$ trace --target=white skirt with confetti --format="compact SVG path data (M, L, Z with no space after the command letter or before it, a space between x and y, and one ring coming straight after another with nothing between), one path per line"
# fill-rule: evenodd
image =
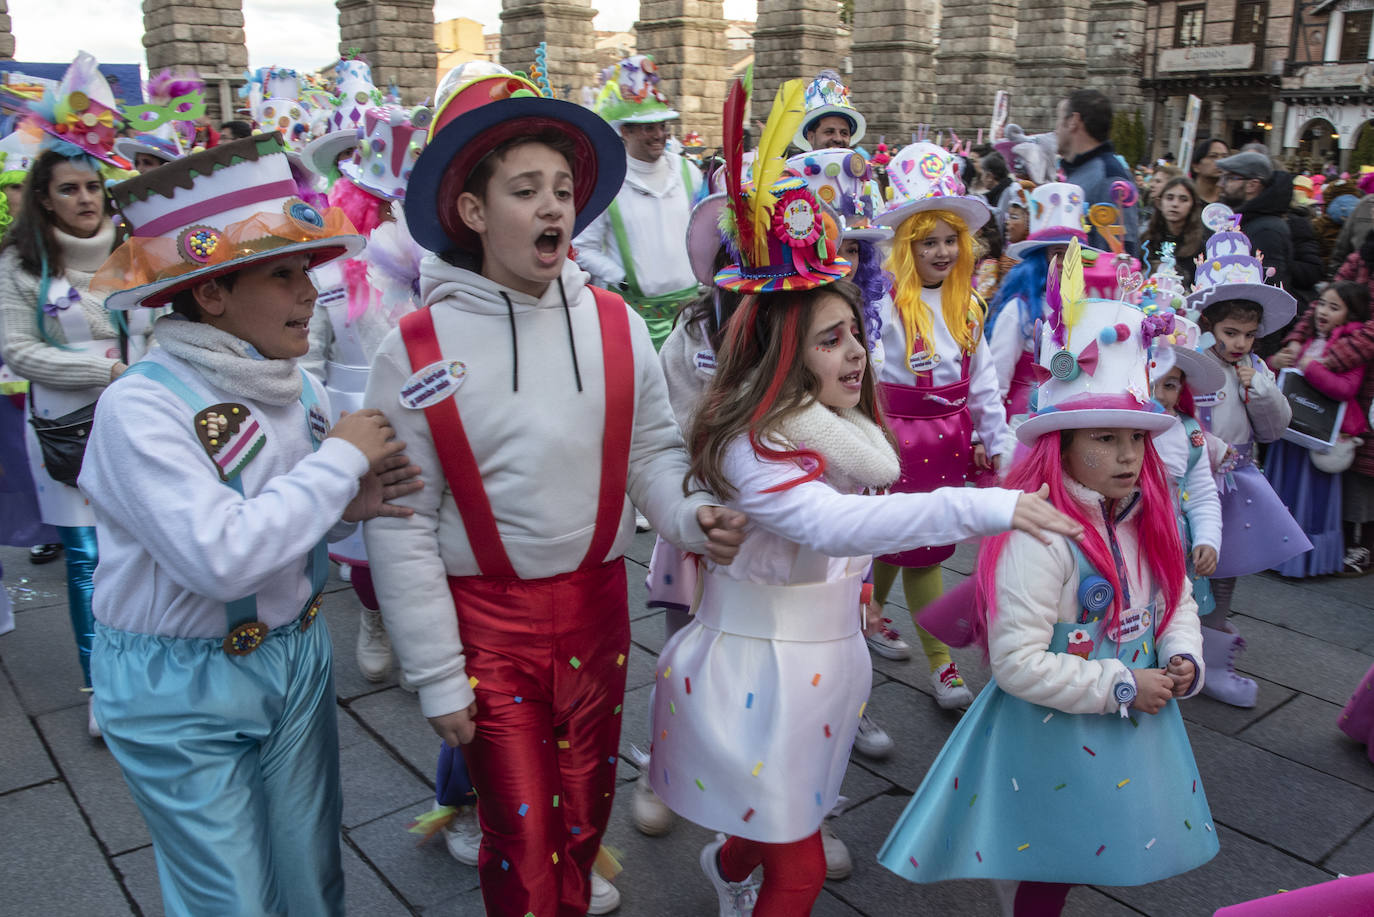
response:
M654 790L675 812L705 827L760 842L787 843L811 836L836 802L860 718L871 688L871 663L861 629L860 578L795 586L752 584L713 573L705 574L701 601L693 621L669 641L660 657L653 703L650 778Z

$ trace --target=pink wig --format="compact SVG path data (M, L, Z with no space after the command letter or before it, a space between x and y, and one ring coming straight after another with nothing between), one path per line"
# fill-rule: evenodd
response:
M1145 564L1149 568L1155 587L1163 592L1166 607L1158 616L1158 633L1164 633L1182 596L1185 573L1184 552L1162 462L1151 441L1147 438L1139 483L1142 504L1139 514L1139 544ZM1088 560L1113 587L1114 597L1110 615L1103 620L1103 632L1120 624L1122 589L1110 549L1078 501L1071 497L1064 485L1066 474L1061 458L1061 431L1041 435L1025 458L1013 466L1003 487L1033 492L1048 483L1050 503L1084 526L1085 536L1079 546ZM973 618L974 638L986 651L991 622L996 612L996 565L1010 532L984 539L977 561L977 610Z
M340 208L361 235L370 238L372 231L382 224L381 213L385 201L364 190L346 178L340 177L335 182L328 195L328 204ZM367 263L361 259L353 258L343 262L342 267L349 296L349 321L355 320L372 300L372 290L367 278Z

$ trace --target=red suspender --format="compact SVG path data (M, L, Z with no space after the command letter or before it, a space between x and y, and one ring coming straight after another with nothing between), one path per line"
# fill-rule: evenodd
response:
M626 493L629 455L633 429L635 390L634 360L626 305L620 297L602 289L592 287L598 312L602 343L605 385L605 416L597 513L593 538L578 569L591 569L603 563L617 536Z
M605 420L597 512L592 540L578 570L592 569L603 563L617 536L625 497L634 415L635 386L634 363L627 308L619 296L593 287L601 331L605 385ZM514 578L516 574L505 551L454 397L448 397L424 410L443 470L482 575ZM443 359L429 307L402 317L399 328L414 372Z
M465 432L453 397L447 397L424 410L445 477L452 492L479 569L483 575L515 578L516 574L504 549L470 444ZM398 324L414 372L442 359L430 308L425 308L405 315Z

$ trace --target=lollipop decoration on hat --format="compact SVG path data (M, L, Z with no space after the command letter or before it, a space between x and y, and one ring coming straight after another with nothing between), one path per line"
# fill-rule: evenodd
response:
M872 221L881 207L877 183L873 180L871 167L860 152L844 149L828 149L801 153L787 160L789 169L803 177L813 194L840 218L843 239L876 242L891 238L891 229L874 225Z
M1264 310L1257 335L1262 337L1284 327L1296 315L1296 299L1279 286L1265 282L1275 275L1274 269L1263 267L1263 252L1255 251L1252 255L1250 238L1239 228L1240 216L1229 216L1212 208L1225 205L1212 204L1204 212L1204 220L1209 219L1220 227L1207 241L1204 253L1199 254L1193 289L1185 300L1189 314L1200 314L1213 303L1234 299L1254 302Z
M677 119L680 114L670 107L668 97L659 89L660 78L654 58L649 55L632 55L603 70L601 75L605 83L596 101L595 111L615 128L628 123L656 123Z
M971 231L975 231L990 219L990 211L985 203L978 198L967 195L965 185L960 177L957 157L937 145L926 141L917 141L902 149L889 163L886 170L891 198L886 209L874 221L881 226L897 227L913 214L928 210L947 210L961 218Z
M45 91L42 98L30 103L26 125L43 135L42 148L56 150L70 159L87 154L106 164L127 170L132 164L114 151L114 143L124 123L116 108L114 96L105 78L98 70L96 58L83 50L68 68L57 87Z
M803 82L795 80L784 83L779 89L760 140L752 188L743 186L743 125L747 94L742 81L734 82L727 97L724 118L725 168L728 206L720 221L728 246L739 261L714 276L717 286L742 293L812 289L845 277L850 264L838 257L839 227L827 216L804 179L787 171L783 153L802 116Z

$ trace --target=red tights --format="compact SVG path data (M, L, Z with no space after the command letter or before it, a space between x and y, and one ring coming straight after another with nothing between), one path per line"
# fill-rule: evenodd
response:
M1023 881L1018 884L1014 901L1014 917L1059 917L1065 905L1067 896L1074 886L1070 884Z
M753 913L757 917L794 917L801 914L809 914L824 885L826 869L822 840L819 831L800 841L783 844L762 843L731 836L718 852L722 877L732 882L744 881L761 863L764 870L764 877Z

